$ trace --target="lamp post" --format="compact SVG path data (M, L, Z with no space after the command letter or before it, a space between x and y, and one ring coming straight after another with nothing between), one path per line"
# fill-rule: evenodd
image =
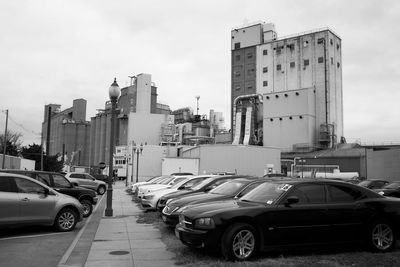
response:
M138 179L139 163L139 155L141 155L143 150L143 144L142 144L139 146L135 144L134 143L133 150L133 154L136 153L137 163L137 168L136 179L136 183L138 183Z
M113 190L112 186L113 172L113 161L114 141L115 115L116 106L118 98L120 94L120 89L117 83L115 78L109 89L109 95L111 102L111 130L110 137L109 160L109 175L108 179L107 198L105 214L105 216L113 216L112 201L112 196Z
M5 169L5 159L7 143L7 134L8 118L8 109L5 111L6 115L6 122L5 126L4 141L3 150L2 165L2 169Z

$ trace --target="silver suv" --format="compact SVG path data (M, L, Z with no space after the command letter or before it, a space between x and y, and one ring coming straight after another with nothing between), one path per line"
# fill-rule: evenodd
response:
M64 232L73 230L78 222L83 219L83 208L80 202L74 198L57 192L44 184L26 176L8 173L0 173L0 226L27 225L52 225L58 230Z
M85 173L74 172L70 172L65 174L65 177L72 183L74 183L82 187L88 188L97 191L98 195L102 195L105 193L106 189L106 183L103 181L95 179L94 177L89 174Z

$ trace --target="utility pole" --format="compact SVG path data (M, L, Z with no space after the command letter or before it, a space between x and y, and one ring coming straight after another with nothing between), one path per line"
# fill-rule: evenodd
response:
M7 143L7 135L8 119L8 109L4 112L6 112L6 121L5 128L4 141L3 152L2 165L2 169L5 169L5 159Z

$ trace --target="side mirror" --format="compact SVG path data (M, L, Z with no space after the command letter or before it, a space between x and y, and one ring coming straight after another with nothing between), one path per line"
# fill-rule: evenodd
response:
M286 205L287 207L291 205L299 202L299 198L296 196L291 196L287 198L285 203L285 207Z
M50 192L48 188L43 188L43 191L39 193L45 194L44 195L46 196L50 194Z

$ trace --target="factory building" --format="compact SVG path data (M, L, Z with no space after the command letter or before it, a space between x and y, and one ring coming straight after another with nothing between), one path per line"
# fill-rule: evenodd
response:
M231 38L232 86L231 91L233 144L248 144L278 147L285 151L311 151L317 149L324 149L333 147L343 139L342 65L341 44L341 38L331 30L326 28L279 38L273 23L258 22L234 28L231 32Z

